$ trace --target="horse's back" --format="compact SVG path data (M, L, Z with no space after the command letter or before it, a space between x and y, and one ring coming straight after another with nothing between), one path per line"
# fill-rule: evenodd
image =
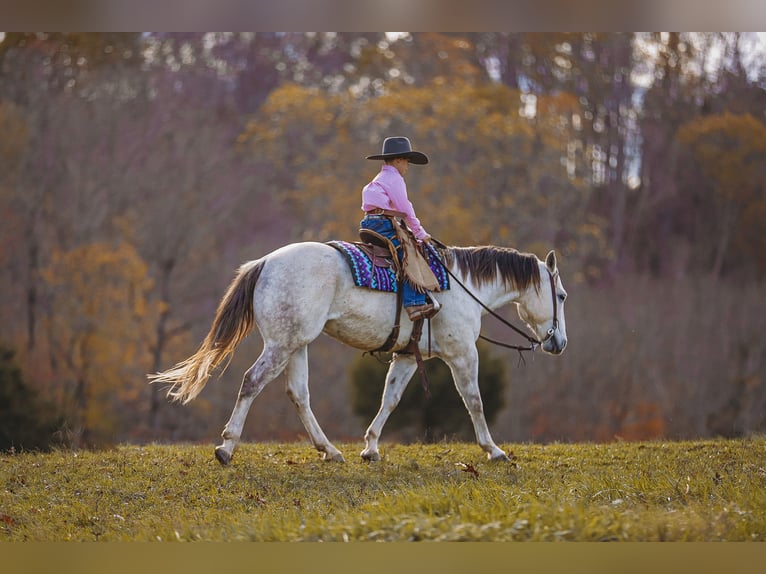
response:
M266 255L263 259L272 277L279 276L285 284L297 281L311 286L321 281L326 288L324 281L329 281L336 278L343 270L343 261L336 249L324 243L314 242L301 242L285 245Z
M323 331L335 338L354 347L368 350L376 348L385 340L391 328L397 296L355 286L348 264L339 251L327 244L315 242L302 242L287 245L276 250L264 257L264 271L254 294L256 321L263 335L284 339L290 331L301 341L307 344ZM402 329L403 338L407 329Z
M336 250L325 243L310 241L287 244L273 251L265 256L266 261L274 260L305 261L321 260L326 261L332 259Z

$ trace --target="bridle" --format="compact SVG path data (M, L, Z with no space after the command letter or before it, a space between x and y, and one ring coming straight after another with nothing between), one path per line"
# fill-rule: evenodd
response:
M553 337L559 326L558 315L558 305L555 279L558 274L558 270L552 272L546 267L549 277L551 289L553 312L553 321L545 336L542 340L530 335L525 331L517 327L491 309L474 295L450 270L439 258L440 263L447 274L466 291L467 294L491 315L522 336L531 344L527 346L514 345L495 340L479 334L479 338L496 345L519 351L520 360L524 361L522 351L534 351ZM431 240L436 243L441 247L446 248L446 245L432 238Z
M490 314L497 319L525 338L530 342L530 346L521 346L505 343L492 339L480 334L479 338L496 345L520 351L534 351L553 337L558 327L558 307L555 286L555 274L548 271L552 292L553 320L552 325L548 330L545 337L542 340L530 335L525 331L517 327L495 312L478 299L475 295L450 272L448 271L449 275L478 303Z
M558 269L553 273L548 269L546 268L549 275L552 299L553 315L552 326L548 330L545 338L541 342L541 344L552 338L559 326L558 316L558 298L556 290L555 278L558 274Z

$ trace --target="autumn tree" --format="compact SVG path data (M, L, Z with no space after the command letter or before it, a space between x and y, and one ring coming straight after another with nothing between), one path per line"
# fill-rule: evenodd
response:
M763 231L766 224L766 167L762 159L766 156L766 125L749 114L738 115L726 113L718 115L713 115L684 124L678 131L679 140L692 156L694 169L701 172L709 187L695 190L698 197L709 192L714 199L709 208L697 215L705 218L704 224L707 228L707 251L711 272L718 277L724 268L742 268L741 260L748 261L746 267L754 263L760 273L766 272L766 243ZM702 240L703 234L699 232L698 237Z
M699 53L690 35L678 33L653 33L638 37L636 48L638 64L636 70L650 82L643 96L643 103L639 119L641 146L640 184L631 205L627 241L634 267L640 271L666 276L687 265L688 245L682 223L688 220L694 210L678 191L679 144L675 135L680 126L689 121L699 113L700 94L704 84L701 75L694 72L695 62L699 57Z
M520 91L526 114L531 118L547 116L545 108L551 100L570 100L577 104L568 108L569 132L564 140L569 149L563 161L571 163L571 156L576 153L582 156L584 169L578 169L578 175L592 189L587 198L581 198L589 212L603 220L599 225L605 232L604 257L612 274L630 260L626 248L630 211L631 188L635 183L631 173L638 160L635 91L632 79L634 64L634 34L568 33L484 33L467 35L475 44L477 57L484 65L489 75L505 86Z
M287 241L281 229L289 220L289 214L279 214L268 189L261 185L256 162L239 152L236 141L243 120L218 70L206 56L201 35L161 35L151 39L157 58L146 81L146 90L133 104L136 114L120 133L118 143L132 159L121 182L123 206L115 220L116 229L133 244L147 263L154 282L153 295L159 302L152 340L150 372L157 372L188 354L191 342L210 321L214 308L210 301L217 299L232 268L266 250L258 245L265 241ZM171 410L160 387L152 387L148 423L156 432L176 424L169 419ZM224 74L233 73L224 65Z
M210 276L212 267L223 273L242 261L229 240L231 227L245 221L255 230L271 227L272 211L250 191L253 169L237 156L234 139L242 127L218 71L205 56L202 36L171 37L107 35L7 35L2 54L8 67L4 69L16 90L7 90L4 95L21 103L4 103L3 162L13 169L4 172L3 208L8 214L8 224L0 231L3 241L18 247L3 251L15 279L2 285L13 299L25 298L26 303L6 325L27 325L25 359L36 369L45 364L54 376L60 363L48 357L50 347L38 328L46 316L50 285L39 280L39 270L49 265L55 253L75 251L95 242L123 241L137 249L154 281L151 298L156 304L153 336L144 342L152 347L152 364L146 371L156 371L182 354L192 326L207 318L199 301L219 291L198 278ZM58 75L62 66L71 82L31 87L29 74ZM151 427L158 426L162 389L155 389L147 416ZM175 271L182 266L195 271L176 281ZM12 340L23 336L16 327ZM209 190L222 190L215 198ZM144 61L141 71L133 64ZM26 322L18 320L25 310Z
M255 159L270 167L267 181L273 195L282 199L303 223L302 239L354 238L361 215L359 193L362 185L374 175L377 165L363 160L365 155L378 148L385 135L406 132L415 145L428 151L432 164L407 174L413 200L430 231L442 241L461 244L500 243L538 252L557 244L567 255L588 263L582 267L594 272L607 255L598 217L588 211L587 159L578 145L574 117L580 108L577 101L565 94L541 98L535 118L525 117L520 93L498 85L445 84L437 80L426 87L399 87L370 101L359 101L347 94L331 94L290 84L275 90L240 139Z
M145 407L146 386L143 375L149 368L148 343L154 335L151 328L158 309L149 299L152 283L147 273L147 266L131 245L120 242L114 245L99 243L86 244L68 251L54 252L51 263L40 273L52 292L50 319L46 327L49 335L53 360L58 366L59 377L56 385L45 390L48 396L55 397L59 410L67 414L73 443L86 445L101 444L111 439L122 414Z
M25 303L26 352L34 352L41 301L45 296L39 292L39 271L48 257L47 249L51 233L47 223L56 219L48 213L58 201L57 194L62 170L74 167L73 162L66 163L67 154L61 154L51 134L57 133L55 126L62 118L55 113L56 102L77 97L98 85L91 82L92 75L99 69L124 70L136 65L140 60L140 34L27 33L5 33L0 44L0 99L16 107L25 124L26 141L22 152L15 162L13 196L13 212L19 227L14 242L21 247L14 251L12 263L22 289Z

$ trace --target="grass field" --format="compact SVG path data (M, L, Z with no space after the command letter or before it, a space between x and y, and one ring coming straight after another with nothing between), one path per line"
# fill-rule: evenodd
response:
M488 463L476 444L382 445L382 462L362 463L357 456L362 443L339 445L350 463L323 463L308 443L241 444L229 468L215 462L212 445L169 445L125 446L103 451L4 454L0 458L0 541L418 541L766 541L766 437L740 440L590 444L501 444L514 455L511 463Z

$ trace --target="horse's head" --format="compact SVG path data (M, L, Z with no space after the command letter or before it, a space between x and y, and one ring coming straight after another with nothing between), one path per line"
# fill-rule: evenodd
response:
M539 289L532 287L526 290L517 302L518 310L520 318L525 321L542 343L542 348L545 352L558 355L563 352L567 344L564 304L567 294L563 287L557 265L555 251L550 251L546 257L545 262L539 261L541 282Z

